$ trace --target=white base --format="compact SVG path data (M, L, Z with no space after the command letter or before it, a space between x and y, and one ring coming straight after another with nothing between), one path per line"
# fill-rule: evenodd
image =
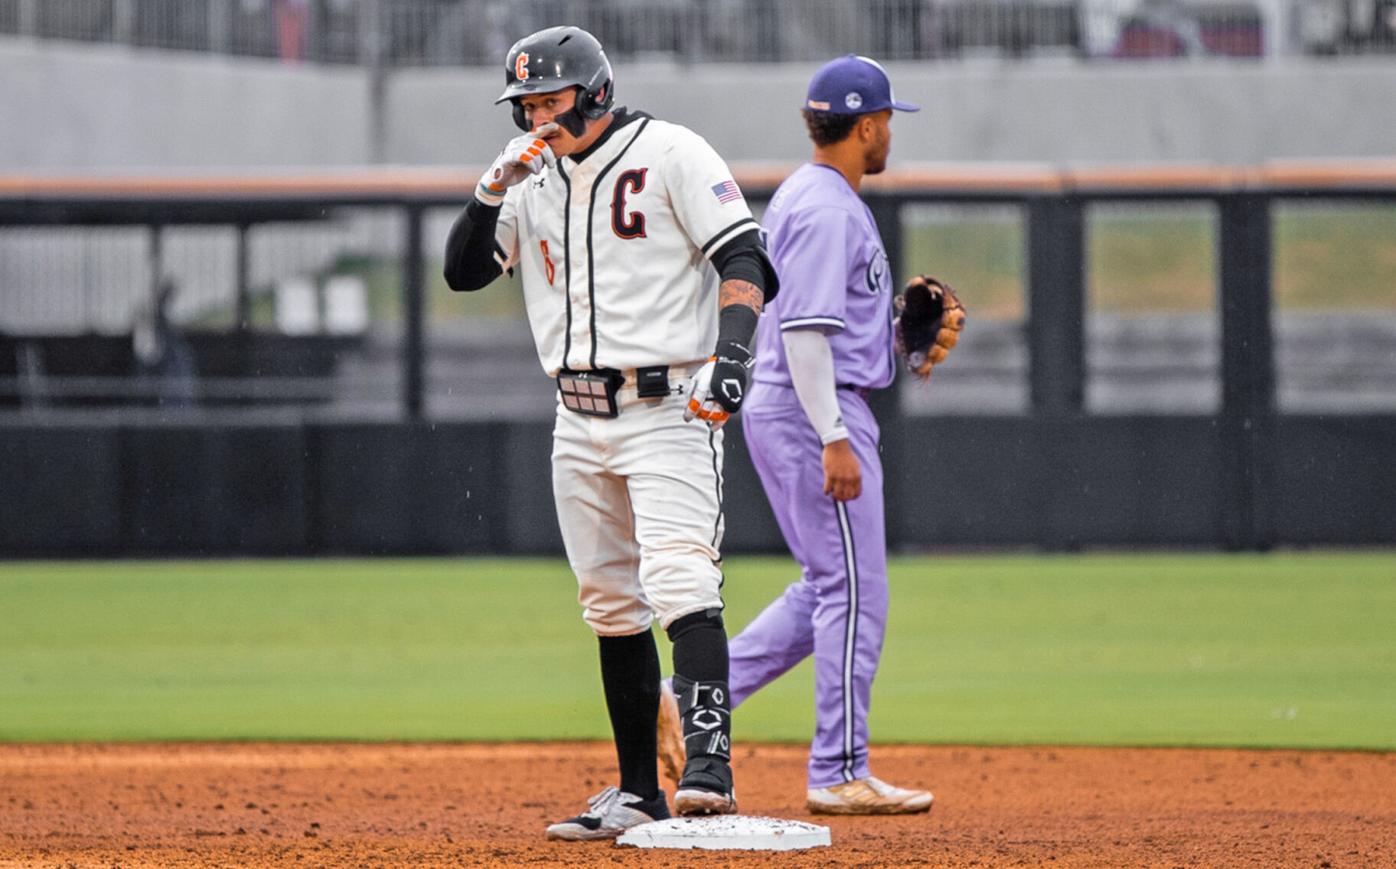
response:
M616 840L619 845L646 848L785 851L831 846L830 828L800 822L764 817L727 815L719 816L675 818L643 824L629 829Z

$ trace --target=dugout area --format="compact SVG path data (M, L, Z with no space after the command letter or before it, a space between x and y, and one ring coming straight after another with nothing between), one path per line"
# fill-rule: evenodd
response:
M1273 270L1276 209L1286 202L1390 203L1396 192L1396 165L1378 160L1336 163L1286 161L1251 167L922 166L878 175L867 191L899 283L908 258L904 206L932 203L1012 206L1019 217L1026 312L1021 331L1023 408L1009 412L909 415L890 392L874 404L884 434L890 546L1026 546L1053 552L1096 546L1158 545L1258 551L1285 545L1384 545L1396 541L1396 480L1387 470L1396 417L1384 410L1293 411L1280 404ZM76 415L54 406L1 414L0 554L15 557L108 556L558 553L561 547L547 486L547 424L458 408L449 414L432 412L428 366L425 228L428 211L458 208L471 179L450 173L405 170L282 178L0 178L0 227L100 227L222 225L237 227L237 308L248 309L247 229L265 222L315 222L349 207L400 216L400 370L389 414L346 415L311 406L232 408L211 403L185 410ZM1098 413L1089 406L1086 280L1090 206L1104 203L1202 203L1214 211L1218 334L1215 408L1172 413ZM734 425L727 440L727 551L779 551L781 544ZM301 371L314 373L353 340L328 336L292 341L242 330L220 339L231 370L264 370L262 345L302 347ZM736 173L754 200L769 195L783 172L755 164ZM0 360L0 384L19 391L27 380ZM955 510L929 515L919 506L932 490ZM23 358L20 342L0 337L0 357ZM79 502L66 496L76 485L89 495Z

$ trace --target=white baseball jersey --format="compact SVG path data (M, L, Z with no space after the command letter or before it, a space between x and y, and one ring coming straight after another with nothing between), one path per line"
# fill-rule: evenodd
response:
M719 276L708 258L730 240L758 227L725 162L702 137L684 127L636 113L618 113L606 135L580 163L569 156L509 189L501 210L496 229L497 260L504 269L520 268L527 312L543 368L553 377L562 368L577 370L675 365L709 357L716 342Z

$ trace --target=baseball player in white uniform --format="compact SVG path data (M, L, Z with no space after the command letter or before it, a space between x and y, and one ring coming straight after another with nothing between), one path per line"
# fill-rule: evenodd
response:
M620 782L591 798L587 811L547 828L555 839L612 839L630 826L670 816L655 766L660 670L651 624L656 617L673 642L673 675L687 757L673 803L678 814L731 813L736 809L731 769L727 639L721 613L723 422L740 409L753 359L750 348L760 309L777 292L776 276L759 237L759 229L726 164L700 136L680 126L614 105L612 70L597 39L575 27L554 27L521 39L507 54L505 100L524 134L512 140L485 174L448 238L445 275L453 290L472 291L517 268L521 274L527 313L543 367L559 384L552 459L555 502L568 558L578 580L584 619L599 638L602 681L617 748Z

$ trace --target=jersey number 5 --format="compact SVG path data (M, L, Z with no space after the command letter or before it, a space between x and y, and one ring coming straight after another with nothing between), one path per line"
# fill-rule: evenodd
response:
M642 212L634 211L627 213L625 199L628 187L630 192L638 194L645 186L646 167L636 170L628 170L620 174L616 182L612 204L612 223L614 233L621 239L645 238L645 218Z

